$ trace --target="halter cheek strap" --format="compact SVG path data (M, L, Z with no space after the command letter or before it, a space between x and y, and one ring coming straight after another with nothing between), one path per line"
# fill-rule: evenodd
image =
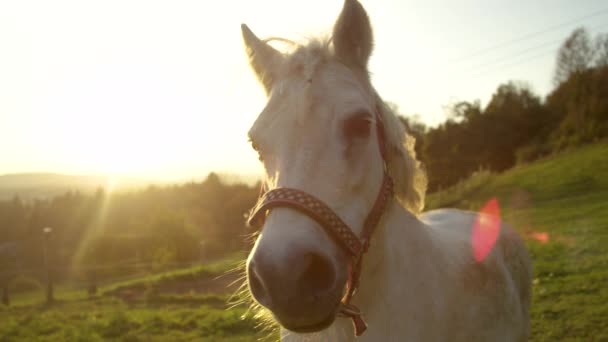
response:
M384 128L380 116L376 113L376 123L378 142L384 165L384 171L382 184L375 202L365 220L361 234L357 236L352 230L327 204L313 196L301 190L289 188L276 188L264 193L260 198L257 205L252 209L248 222L249 226L260 229L263 225L269 211L277 207L285 207L293 209L307 215L319 224L337 244L347 252L351 257L349 268L349 277L345 296L342 298L339 315L352 318L356 336L360 336L366 330L367 326L359 309L354 305L350 303L358 288L362 265L363 255L367 252L372 234L377 226L388 201L393 196L393 182L386 169L386 155L384 137Z

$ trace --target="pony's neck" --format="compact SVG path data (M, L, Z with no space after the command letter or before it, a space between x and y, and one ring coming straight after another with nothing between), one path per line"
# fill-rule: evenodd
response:
M421 289L420 279L435 279L436 274L422 274L442 268L437 263L442 259L433 245L430 229L414 215L402 207L397 201L393 200L389 205L375 233L369 251L364 257L364 264L360 281L360 288L353 301L361 310L369 326L370 335L380 332L386 334L386 329L395 329L387 320L391 317L401 321L407 317L394 317L399 312L403 312L402 308L396 306L416 300L415 296L423 295L424 288Z
M384 279L392 274L411 271L413 267L418 268L421 256L430 257L433 250L429 231L425 224L414 215L400 205L394 198L389 204L385 213L372 239L369 251L364 257L364 267L362 271L359 295L365 298L368 294L377 294L379 289L376 285L383 285Z
M417 336L417 319L424 319L426 315L434 315L438 309L417 297L428 298L434 284L420 282L424 280L429 281L438 280L440 275L435 272L443 268L440 264L444 260L433 245L430 229L414 215L409 212L394 199L388 203L387 208L372 239L369 251L365 254L359 289L352 301L361 311L365 320L368 324L368 329L357 341L383 341L400 335L399 341L404 336ZM350 319L342 318L336 320L331 327L320 333L313 334L311 338L323 341L354 341L354 330ZM309 335L286 333L282 341L302 341L309 340ZM425 305L423 312L399 307L403 304L416 306Z

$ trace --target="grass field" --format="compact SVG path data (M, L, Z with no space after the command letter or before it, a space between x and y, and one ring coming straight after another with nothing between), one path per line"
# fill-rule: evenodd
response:
M238 280L239 272L230 272L244 256L239 255L209 265L186 268L137 278L108 285L99 289L98 295L89 297L84 289L76 290L61 286L56 289L57 302L50 306L45 305L42 291L23 293L13 296L10 308L0 306L0 341L194 341L238 341L267 340L271 333L256 328L257 323L246 313L246 306L231 307L227 302L237 286L232 283Z
M427 204L430 209L449 206L477 210L488 200L494 197L498 198L504 219L516 225L521 233L527 237L528 246L533 257L535 278L533 287L532 320L532 341L608 341L608 143L602 143L571 151L530 165L517 167L499 175L481 172L451 189L429 196Z
M427 208L450 207L478 210L485 202L494 197L498 199L504 219L514 224L525 237L534 260L535 273L532 312L532 341L608 341L608 142L572 151L496 175L483 171L452 188L429 196ZM233 267L240 255L223 262L148 276L105 286L96 297L89 298L84 291L62 288L58 290L58 302L48 308L43 303L42 293L25 293L13 298L13 305L7 308L0 306L0 341L93 341L102 340L125 341L244 341L276 339L276 335L256 329L256 323L245 314L246 307L227 308L226 300L235 288L228 286L237 276L217 277Z

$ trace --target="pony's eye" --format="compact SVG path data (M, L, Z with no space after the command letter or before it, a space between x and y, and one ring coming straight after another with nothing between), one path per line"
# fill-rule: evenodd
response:
M349 118L344 121L343 126L343 132L344 136L349 143L355 139L363 139L368 137L370 133L371 121L369 113L365 112L359 112L349 117Z

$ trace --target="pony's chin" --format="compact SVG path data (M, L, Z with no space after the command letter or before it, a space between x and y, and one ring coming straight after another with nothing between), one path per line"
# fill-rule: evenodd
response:
M327 328L332 325L336 317L333 313L326 318L316 323L309 324L303 325L291 325L281 321L275 317L282 327L290 331L297 333L312 333L321 331Z

